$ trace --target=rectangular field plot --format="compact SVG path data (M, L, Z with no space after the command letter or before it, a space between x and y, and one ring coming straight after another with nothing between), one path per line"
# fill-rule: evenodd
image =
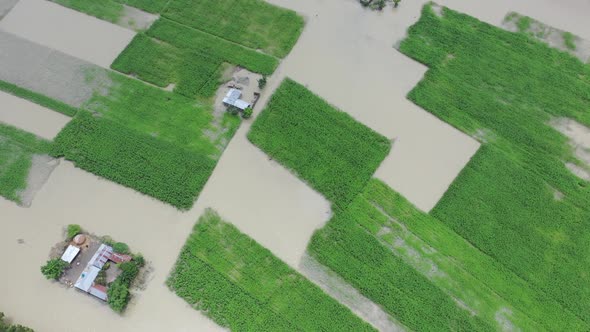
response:
M242 0L238 1L226 0L171 0L163 15L172 20L251 48L260 50L266 53L281 58L286 56L295 44L303 29L304 23L303 18L293 11L277 7L261 0Z
M408 96L412 101L457 128L478 138L485 143L430 213L468 241L526 281L534 288L546 293L564 307L564 316L572 314L584 321L586 331L590 322L590 207L590 183L570 171L566 165L573 165L590 173L590 165L575 155L568 139L550 124L556 118L568 118L590 127L590 67L569 54L550 47L525 34L508 32L446 8L441 9L442 17L429 5L424 8L421 19L409 31L409 37L400 44L400 51L431 67L423 79Z
M274 94L265 110L259 115L247 137L270 156L295 173L315 189L321 193L337 207L344 208L362 190L390 149L391 144L389 140L361 124L345 113L338 110L296 82L286 79Z
M129 43L136 34L132 31L88 16L45 0L20 0L14 8L0 22L0 29L13 33L19 36L103 67L108 68L115 58Z
M35 155L44 155L48 154L51 148L51 142L40 138L36 136L0 122L0 196L18 203L24 203L21 194L27 187L27 178L32 165L32 160Z
M192 29L170 20L164 19L159 19L146 33L147 35L175 46L180 49L189 50L206 54L214 58L218 58L223 61L243 67L251 71L268 75L272 74L278 65L278 60L270 56L228 41L196 29Z
M112 64L112 68L123 73L135 75L142 80L162 87L166 87L171 84L175 84L174 91L188 97L204 96L209 97L215 94L220 82L220 71L223 60L213 55L190 49L184 50L167 43L153 39L140 33Z
M87 112L80 112L55 139L52 155L70 160L78 167L151 196L182 209L189 208L204 185L213 169L216 160L184 149L174 144L159 140L103 118L93 116Z
M319 288L274 256L266 249L247 236L241 233L233 226L225 222L212 210L207 210L195 226L185 245L167 282L169 287L196 309L201 310L220 325L236 331L369 331L373 330L370 326L327 295Z
M493 259L480 251L437 219L420 211L400 195L375 178L345 211L338 212L328 224L314 235L308 250L319 261L337 273L366 296L382 306L385 311L413 330L462 330L466 331L501 330L508 325L524 331L559 330L584 330L586 326L584 322L563 308L560 304L529 284Z

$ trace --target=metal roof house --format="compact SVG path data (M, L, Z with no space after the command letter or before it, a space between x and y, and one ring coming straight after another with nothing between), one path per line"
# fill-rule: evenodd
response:
M113 253L113 248L105 244L101 244L97 251L90 260L78 279L74 286L83 291L91 294L101 299L106 301L107 298L106 287L94 284L94 282L101 270L108 260L111 260Z
M233 88L232 89L231 88L223 99L223 103L228 106L231 106L239 108L240 110L244 110L252 105L249 103L243 100L239 99L241 96L241 91L237 89Z

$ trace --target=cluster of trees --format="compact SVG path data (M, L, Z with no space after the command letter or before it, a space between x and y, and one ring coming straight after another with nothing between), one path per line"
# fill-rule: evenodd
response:
M13 325L8 323L5 319L5 317L4 313L0 312L0 332L34 332L34 330L30 328L20 325Z

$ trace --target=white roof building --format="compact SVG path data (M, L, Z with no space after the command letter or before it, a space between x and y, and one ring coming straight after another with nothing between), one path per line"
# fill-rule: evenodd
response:
M109 245L101 244L98 249L88 263L86 267L76 282L74 286L79 289L104 300L106 300L106 288L99 285L94 285L94 282L102 268L108 260L110 260L113 254L113 249Z
M251 106L250 103L247 102L238 98L242 97L241 96L241 91L237 89L231 88L223 99L223 103L229 106L233 106L238 108L241 110L243 110Z
M60 259L70 264L72 263L72 262L76 257L80 251L80 248L79 248L75 246L69 245Z
M88 265L82 273L78 279L75 284L75 287L88 293L93 284L101 269L96 267L92 265Z

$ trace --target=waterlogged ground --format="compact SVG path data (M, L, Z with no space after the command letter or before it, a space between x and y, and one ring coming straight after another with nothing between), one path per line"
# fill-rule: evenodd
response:
M20 323L42 331L86 331L90 325L96 330L155 331L215 331L220 329L165 287L164 282L192 226L205 207L213 207L226 219L292 266L298 265L312 233L329 219L331 214L328 203L294 176L253 146L245 137L250 125L246 122L231 141L194 208L184 213L144 196L75 168L68 162L60 164L37 195L31 208L25 209L0 198L0 260L7 262L20 262L3 271L0 281L0 307ZM376 175L425 211L432 207L478 147L477 142L436 119L404 98L427 70L395 50L393 44L404 37L406 28L415 22L425 1L403 2L397 10L388 9L382 13L363 11L355 0L270 0L275 4L296 10L306 16L307 26L298 44L272 77L255 110L259 112L277 84L286 76L293 78L336 106L387 137L396 139L392 152ZM76 222L86 229L124 239L149 259L154 269L144 291L138 291L127 313L122 318L96 300L46 281L39 272L39 267L47 258L50 247L62 237L62 227ZM480 2L456 0L438 2L498 26L508 11L516 11L590 40L590 22L584 18L590 10L590 3L582 0L570 0L566 4L542 0ZM30 19L12 32L22 35L30 29L43 30L42 19ZM47 310L58 304L61 310ZM88 30L89 36L101 32ZM508 314L499 312L499 320Z

